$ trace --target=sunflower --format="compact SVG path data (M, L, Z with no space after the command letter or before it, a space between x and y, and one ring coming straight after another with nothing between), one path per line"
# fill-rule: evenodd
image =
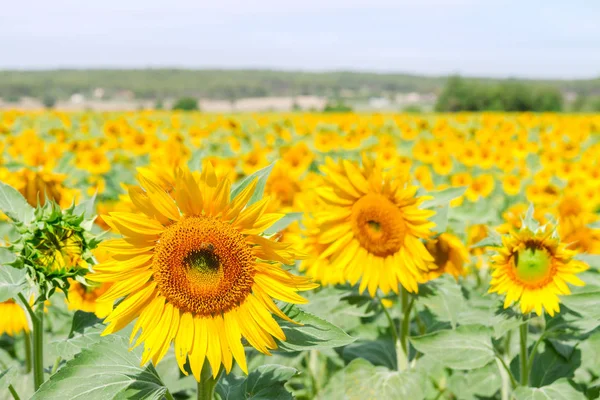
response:
M277 263L293 264L301 255L288 244L277 242L259 234L284 215L265 213L269 200L265 198L248 206L257 184L256 180L244 188L234 199L230 200L230 180L217 177L210 163L206 163L198 179L186 168L179 171L173 188L167 193L159 183L140 174L138 178L143 189L130 191L131 199L141 213L113 212L103 220L124 238L104 241L102 247L111 254L113 260L97 265L89 279L98 282L112 282L112 286L100 297L98 301L113 301L125 297L106 319L107 325L104 335L118 331L137 318L131 338L132 342L137 337L136 346L144 342L142 365L151 359L155 365L163 358L173 340L178 364L184 373L187 358L197 381L206 358L216 378L222 364L227 372L232 369L232 356L244 372L247 368L242 337L258 350L266 354L277 346L274 338L285 341L285 336L272 314L290 320L273 302L273 298L291 303L306 303L296 292L317 287L306 278L294 276Z
M72 280L70 283L69 294L68 300L66 300L69 310L79 310L95 314L99 318L105 318L112 310L113 302L109 301L97 301L98 297L105 293L111 285L110 283L106 283L99 285L92 285L86 286L76 281Z
M378 288L387 294L391 290L398 293L398 282L410 292L418 292L417 283L423 281L424 275L434 260L420 240L428 238L435 224L428 220L435 212L418 208L424 198L416 197L417 187L408 185L406 181L387 176L364 156L362 169L355 163L346 160L336 163L329 159L323 167L323 186L316 191L329 208L314 215L316 226L315 232L317 243L325 246L318 258L329 259L329 268L340 268L346 280L354 285L360 280L359 292L368 288L369 295L374 296Z
M432 280L440 276L446 272L456 278L465 274L464 264L468 262L470 257L466 248L459 238L449 233L442 233L439 237L426 241L426 248L434 259L434 263L436 268L427 273L428 280Z
M5 333L10 336L14 336L22 332L29 333L29 325L25 310L18 304L12 300L8 300L0 303L0 314L3 316L0 319L0 335Z
M572 258L578 253L571 250L555 236L555 229L531 231L527 226L518 231L513 231L508 235L503 236L503 245L493 257L493 270L489 293L505 294L504 308L508 308L513 302L519 301L521 310L524 314L534 311L541 316L544 309L551 316L560 311L558 296L571 294L567 283L578 286L583 286L584 282L575 275L587 269L587 264Z

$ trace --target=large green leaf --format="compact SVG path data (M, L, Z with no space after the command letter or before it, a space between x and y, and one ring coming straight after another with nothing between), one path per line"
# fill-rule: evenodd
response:
M232 190L230 197L233 199L245 188L249 185L252 181L257 180L256 187L254 192L247 204L250 205L256 202L262 198L266 184L266 182L275 164L273 163L265 167L246 177Z
M69 360L83 349L101 340L101 334L105 327L101 322L94 314L81 311L76 311L73 317L72 326L68 337L65 339L53 341L51 345L56 356L59 356L65 360Z
M411 342L418 351L438 358L441 363L450 368L465 370L480 368L491 362L494 358L495 354L491 341L492 332L489 328L478 325L465 325L459 327L455 330L443 330L421 336L409 338Z
M339 347L347 345L355 341L355 338L351 337L338 327L310 313L308 313L293 305L289 305L282 311L298 324L295 324L281 320L280 325L286 336L286 342L278 341L279 351L298 351L314 349L321 349Z
M242 378L231 375L225 376L219 383L217 387L217 392L221 397L222 400L290 400L293 398L291 394L284 386L287 381L298 373L296 369L279 365L267 364L259 367L250 373L246 378Z
M124 399L130 399L161 400L166 392L166 388L151 365L140 367L141 349L129 352L127 339L115 335L104 338L83 351L71 360L40 387L31 400L46 400L79 399L83 398L87 400Z
M600 304L600 290L593 290L593 291L578 293L561 297L561 302L568 308L578 314L581 318L574 318L567 316L564 317L575 326L585 332L588 332L593 330L600 325L600 307L597 306Z
M502 378L498 371L498 367L495 363L491 363L484 367L473 370L467 371L463 374L455 370L448 381L448 387L451 392L463 399L476 399L480 397L492 398L501 388L502 384Z
M516 400L585 400L586 396L572 387L566 379L561 379L550 385L541 388L519 387L513 394L513 398Z
M427 290L423 290L419 297L419 302L425 305L436 316L438 320L450 322L454 328L459 321L458 317L460 313L466 307L466 303L461 288L452 277L445 275L427 285Z
M530 377L530 382L533 387L542 387L550 384L561 378L568 378L572 377L577 369L581 364L581 351L578 349L574 349L567 358L557 352L554 347L550 345L546 345L544 351L536 355L534 361Z
M397 369L397 361L394 343L390 340L378 339L380 340L361 342L356 342L349 345L344 348L342 355L345 361L348 362L358 358L363 358L376 366L384 366L392 370Z
M29 223L33 219L34 213L34 209L30 206L25 198L15 189L9 185L2 182L0 182L0 210L11 219L18 222Z
M360 358L354 360L343 369L334 375L327 386L318 394L317 398L322 400L331 399L349 400L370 399L420 399L424 398L423 390L424 382L423 378L417 370L394 371L383 367L377 367L365 360Z
M2 302L16 297L26 286L26 271L23 269L17 269L7 265L2 265L0 268L0 302Z

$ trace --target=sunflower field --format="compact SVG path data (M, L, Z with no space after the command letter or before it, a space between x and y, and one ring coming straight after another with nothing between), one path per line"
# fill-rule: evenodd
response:
M248 399L598 399L600 391L600 115L536 114L321 114L313 113L217 115L194 112L144 111L116 113L80 113L7 111L0 113L0 399L216 399L227 400Z

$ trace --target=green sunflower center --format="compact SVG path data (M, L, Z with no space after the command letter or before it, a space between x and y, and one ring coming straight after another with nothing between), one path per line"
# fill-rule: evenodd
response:
M551 269L552 263L552 259L549 253L544 248L526 248L516 252L513 257L517 275L523 282L534 283L546 279Z

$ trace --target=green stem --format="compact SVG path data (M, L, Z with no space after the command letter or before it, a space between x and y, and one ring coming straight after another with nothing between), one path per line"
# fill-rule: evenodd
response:
M410 323L410 315L414 304L415 298L411 297L410 301L404 310L404 313L403 317L401 330L400 337L402 348L408 358L408 342Z
M543 340L545 333L543 332L535 343L528 357L527 370L526 368L527 377L529 377L532 369L535 356L538 347Z
M506 363L502 356L496 353L496 357L500 362L502 366L505 370L511 382L512 388L514 388L517 386L517 382L510 369Z
M520 367L521 377L520 382L522 386L529 386L528 361L527 341L528 329L528 322L526 319L525 323L520 326Z
M219 380L223 373L223 368L221 368L217 375L215 379L211 374L207 379L203 380L202 379L198 382L197 387L197 400L214 400L215 396L214 397L215 390Z
M173 396L168 389L167 389L164 395L165 399L168 400L175 400Z
M44 381L43 340L43 335L44 305L40 304L36 311L36 317L38 318L33 319L33 328L32 332L33 338L33 363L34 385L35 391L37 391Z
M398 340L398 336L399 337L396 325L394 321L386 307L383 304L379 298L379 300L380 304L383 312L387 319L390 327L390 331L392 335L392 338L395 344Z
M25 359L25 374L29 374L31 372L32 366L31 337L29 332L28 332L24 334Z
M20 400L20 398L18 394L14 388L12 384L9 384L8 388L14 400Z

